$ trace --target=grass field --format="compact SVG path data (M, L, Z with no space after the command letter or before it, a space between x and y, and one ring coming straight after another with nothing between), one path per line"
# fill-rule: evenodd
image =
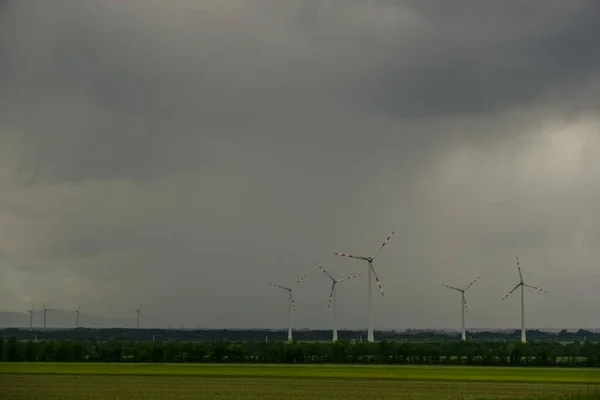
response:
M52 400L97 400L101 399L120 400L155 399L175 400L186 399L341 399L428 399L432 400L498 398L550 398L566 393L583 392L600 389L600 370L582 369L498 368L475 367L399 366L226 365L170 364L134 364L0 363L0 399L15 400L47 399Z

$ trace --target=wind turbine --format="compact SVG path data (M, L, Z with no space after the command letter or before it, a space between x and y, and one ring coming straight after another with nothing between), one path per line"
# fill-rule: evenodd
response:
M546 292L548 291L541 288L524 283L519 261L519 257L516 257L516 261L519 274L520 278L520 282L506 295L501 299L503 300L507 298L511 294L518 288L521 287L521 342L526 344L525 314L524 303L524 287L531 288L541 292Z
M467 307L467 303L465 297L465 293L478 279L479 281L479 277L478 277L470 283L465 289L462 289L450 286L443 284L442 286L446 287L450 289L455 290L461 293L461 307L462 311L461 338L464 341L466 341L465 320L465 311L468 311Z
M280 288L288 291L288 342L292 342L292 309L296 312L296 308L292 293L293 289L307 277L306 273L294 286L290 288L271 283L270 284L271 286Z
M320 265L317 263L315 264L331 279L333 283L332 282L331 292L329 297L328 308L333 304L333 342L336 342L338 339L336 321L336 309L335 292L336 284L343 281L347 280L352 279L361 275L362 274L357 274L350 276L337 280L331 275Z
M79 328L79 321L80 309L80 305L78 305L78 308L72 312L76 313L76 328Z
M368 263L368 328L367 341L372 342L374 341L372 317L371 310L372 294L371 273L375 278L378 286L383 297L384 293L380 281L374 269L373 264L374 260L385 246L395 232L394 230L385 240L380 247L376 254L372 257L358 256L354 256L349 254L339 253L333 253L336 255L351 258L367 261Z
M29 331L32 331L32 327L33 315L35 307L34 305L32 308L32 309L26 311L29 313Z
M138 309L131 310L137 313L137 329L139 329L139 325L141 313L140 311L142 307L142 305L141 303Z
M47 308L46 307L42 302L43 310L43 330L46 331L46 328L47 312L51 310Z

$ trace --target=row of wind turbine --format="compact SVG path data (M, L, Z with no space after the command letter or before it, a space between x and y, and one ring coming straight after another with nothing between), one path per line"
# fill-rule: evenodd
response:
M374 261L389 241L396 231L393 231L382 243L380 247L374 256L356 256L351 254L341 253L334 253L334 255L366 261L368 278L367 285L367 293L368 299L367 303L368 323L367 342L374 342L373 326L371 309L372 299L372 277L374 277L381 294L383 296L384 292L379 278L374 267ZM362 275L358 274L339 279L336 279L329 273L318 263L316 264L320 270L331 279L332 283L330 296L329 297L328 308L332 306L332 314L333 341L337 341L336 309L335 302L335 292L336 284L342 281L352 279ZM520 281L502 300L506 298L518 288L521 287L521 342L526 343L524 297L524 286L542 292L548 292L538 287L527 284L524 282L519 260L517 256L517 268L519 273ZM467 285L464 289L444 284L442 286L461 293L461 340L466 341L466 335L465 312L468 312L468 307L465 295L465 292L475 284L481 278L477 277ZM292 341L292 311L296 310L292 294L293 287L290 288L270 283L271 285L288 291L288 341ZM305 274L297 283L301 282L306 278Z
M538 287L527 284L524 282L519 260L518 256L516 260L519 277L519 283L507 294L500 301L504 300L520 287L521 289L521 342L526 343L525 313L524 296L524 286L541 292L546 292L548 291ZM473 284L479 280L479 277L478 277L463 289L443 284L443 286L461 293L461 308L462 312L461 333L461 337L464 342L466 339L465 316L465 312L468 311L465 293Z
M393 231L383 242L374 256L355 256L350 254L340 253L334 253L335 255L350 258L367 261L368 273L367 289L368 293L368 329L367 342L374 342L372 317L371 313L372 293L372 277L374 277L382 296L384 295L383 289L380 280L375 271L373 263L375 259L386 245L396 231ZM317 263L316 265L332 280L332 287L329 299L329 308L333 301L333 340L337 341L337 331L335 315L335 285L339 282L355 278L362 274L353 275L338 280L328 273L322 266ZM271 286L277 287L288 291L288 341L292 341L292 310L295 311L295 303L292 296L292 291L295 286L290 288L270 283ZM306 278L305 274L297 283L301 282Z
M367 261L368 285L367 289L368 301L367 305L368 317L368 329L367 342L374 342L371 308L372 292L372 282L371 277L374 277L378 286L382 296L384 295L383 289L380 280L375 271L373 262L391 238L395 232L392 232L383 242L374 256L355 256L350 254L340 253L333 254L344 257ZM332 282L331 290L328 301L328 308L332 308L332 317L333 339L334 342L338 340L336 320L336 294L335 290L338 283L361 276L361 273L338 279L335 278L318 263L316 265ZM516 260L519 277L519 281L513 289L501 299L503 301L519 288L521 288L521 342L526 343L525 315L524 296L524 288L527 287L542 292L548 291L524 282L519 260L518 256ZM463 289L456 287L444 284L442 286L461 293L461 340L466 340L465 312L468 312L468 308L465 293L470 288L481 278L477 277ZM288 291L288 341L292 342L292 311L296 311L296 305L292 293L296 286L306 279L307 273L302 278L297 281L294 286L290 287L283 286L272 283L269 285ZM43 311L43 329L46 330L47 315L48 311L53 311L42 303ZM137 321L136 326L139 330L142 304L132 311L136 313ZM29 330L32 330L34 307L29 310ZM76 313L76 327L79 327L80 306L72 312Z
M53 311L53 309L47 308L44 303L42 303L43 311L43 330L46 331L47 323L47 314L49 311ZM33 326L33 315L35 310L35 306L34 306L30 309L25 311L29 314L29 331L31 331ZM76 328L79 328L79 323L80 307L78 304L78 308L72 312L76 313Z
M42 302L43 312L43 330L46 331L47 313L54 310L48 308ZM33 315L35 310L35 306L31 307L33 308L25 311L29 314L29 331L31 331L33 327ZM76 314L75 324L76 328L79 328L79 320L81 307L79 304L76 310L71 311ZM140 305L138 309L132 310L137 313L137 328L139 329L140 320L141 312L142 305Z

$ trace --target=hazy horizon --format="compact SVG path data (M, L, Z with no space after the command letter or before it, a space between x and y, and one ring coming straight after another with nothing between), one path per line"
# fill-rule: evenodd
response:
M80 313L79 328L102 329L137 329L135 317L120 317L102 316ZM154 325L154 321L161 320L161 317L149 316L140 319L140 329L162 329L185 330L254 330L277 331L287 331L287 326L255 327L238 328L234 327L213 328L190 324L180 326L162 325ZM48 314L47 319L47 330L64 330L75 329L75 318L72 311L60 309ZM8 312L0 310L0 329L29 329L29 315L15 312ZM377 331L443 331L460 333L460 328L451 326L437 328L427 327L390 327L376 328ZM598 327L557 327L545 328L527 327L528 330L540 330L550 332L557 332L564 329L568 331L576 331L580 329L595 331L600 330ZM494 328L484 327L470 327L466 329L471 332L482 331L519 331L521 326ZM34 312L32 330L43 330L43 312ZM359 323L354 327L348 327L338 328L339 331L350 330L367 330ZM331 327L315 328L299 327L293 329L298 331L307 330L331 330ZM14 321L19 320L18 324L9 324L7 320ZM56 312L60 314L57 319Z
M373 256L387 234L397 232L374 262L386 296L373 287L373 327L460 327L460 295L440 285L465 286L479 275L481 279L468 290L466 326L501 328L520 325L520 293L500 301L519 281L514 257L519 256L525 281L549 292L525 291L527 329L596 327L600 278L600 53L596 49L600 3L586 0L484 3L467 0L406 0L196 1L186 0L137 2L9 0L0 3L0 309L20 313L34 305L71 310L81 304L86 314L130 318L128 312L143 303L142 320L162 326L180 326L197 321L210 329L287 326L287 293L268 284L291 285L307 272L308 277L295 291L294 327L330 329L332 315L327 303L331 282L314 264L318 262L337 278L362 272L363 276L337 285L338 328L366 328L366 262L334 256L334 252Z

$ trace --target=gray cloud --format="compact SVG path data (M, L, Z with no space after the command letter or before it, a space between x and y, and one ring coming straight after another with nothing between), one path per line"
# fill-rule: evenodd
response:
M494 6L468 1L443 5L439 2L415 2L414 9L424 8L421 21L429 27L422 40L416 39L418 48L413 57L391 51L388 64L382 69L376 94L376 106L394 115L427 117L433 115L495 113L518 106L525 106L552 96L570 97L597 75L600 58L593 48L593 39L600 8L592 2L576 2L567 4L563 2L527 3L516 1Z
M375 320L378 327L456 327L457 311L439 284L458 284L483 276L468 298L473 302L468 322L473 326L504 327L518 324L516 300L498 301L515 283L514 255L521 255L526 277L551 293L528 295L530 327L593 326L588 313L598 305L591 293L600 280L597 272L599 136L598 97L600 60L592 44L600 7L591 1L504 2L502 7L477 2L407 1L305 1L169 2L4 2L0 14L0 238L0 301L18 310L42 301L70 309L80 302L89 313L119 317L141 302L157 324L219 327L284 326L285 297L267 287L270 280L287 285L309 271L309 279L298 288L298 326L328 327L327 282L314 264L318 260L339 276L365 270L359 262L335 258L333 251L374 253L380 240L395 228L397 233L375 264L387 295L375 300ZM363 277L339 288L341 326L362 327L365 321Z

